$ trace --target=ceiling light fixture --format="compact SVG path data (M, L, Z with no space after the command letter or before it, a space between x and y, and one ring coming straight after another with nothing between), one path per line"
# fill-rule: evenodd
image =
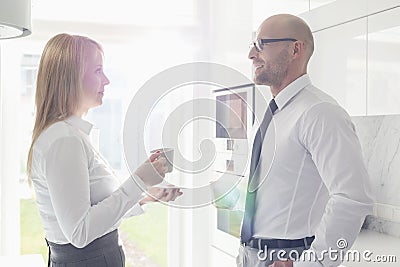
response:
M0 39L4 39L15 38L23 37L31 34L31 0L0 0Z

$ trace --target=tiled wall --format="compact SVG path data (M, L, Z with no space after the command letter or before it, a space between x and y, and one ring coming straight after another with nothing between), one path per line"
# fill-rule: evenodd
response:
M270 0L253 0L253 31L257 30L258 25L268 16L279 13L285 13L298 14L306 20L314 33L315 41L315 52L310 62L309 71L313 83L321 89L332 95L352 116L366 115L400 114L400 91L397 87L400 83L400 54L398 50L400 43L400 0L284 0L280 1Z
M368 217L363 227L380 232L395 236L400 238L400 149L400 115L381 115L379 116L361 116L352 118L361 144L365 161L368 171L375 198L374 214Z
M364 227L381 233L385 233L400 238L400 197L399 193L400 189L400 115L385 115L381 116L367 116L353 117L352 119L356 127L357 133L360 141L375 197L374 215L368 217L365 222Z
M315 53L311 60L309 70L314 84L337 99L342 106L352 115L377 115L396 114L400 113L400 54L398 50L400 43L400 1L347 0L339 0L312 10L301 15L310 25L315 37Z

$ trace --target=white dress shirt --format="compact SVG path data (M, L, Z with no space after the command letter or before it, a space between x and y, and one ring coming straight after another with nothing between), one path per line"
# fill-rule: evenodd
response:
M95 239L116 229L119 225L122 217L140 214L142 211L138 202L143 196L144 185L138 177L131 177L120 185L111 168L91 143L89 137L92 125L88 122L76 116L72 116L65 120L55 123L41 133L34 145L33 152L31 176L34 186L38 205L47 240L60 244L70 243L80 248L85 246Z
M257 192L256 209L254 220L254 236L260 238L296 239L315 235L315 240L310 248L318 254L327 249L338 249L337 244L338 239L343 238L348 242L350 248L357 236L366 215L371 214L373 205L368 175L362 156L360 144L353 125L349 116L344 109L340 107L334 99L312 85L308 75L303 75L285 88L275 98L278 108L268 128L263 144L260 161L260 174L264 180ZM294 266L337 266L340 262L332 262L327 257L320 263L296 262Z

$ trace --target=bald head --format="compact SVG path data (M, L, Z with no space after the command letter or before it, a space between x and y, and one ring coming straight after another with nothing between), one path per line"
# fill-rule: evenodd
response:
M312 54L314 50L314 43L313 36L309 27L304 20L300 18L293 15L287 14L280 14L269 17L265 20L261 25L257 34L266 38L294 38L300 41L303 41L305 45L305 59L307 63Z

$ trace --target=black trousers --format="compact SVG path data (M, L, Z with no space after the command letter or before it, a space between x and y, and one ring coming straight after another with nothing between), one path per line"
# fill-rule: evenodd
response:
M123 249L118 242L118 231L115 230L93 241L84 248L77 248L71 244L62 244L62 245L53 243L46 240L49 248L49 257L48 266L51 267L104 267L125 267L125 257Z

